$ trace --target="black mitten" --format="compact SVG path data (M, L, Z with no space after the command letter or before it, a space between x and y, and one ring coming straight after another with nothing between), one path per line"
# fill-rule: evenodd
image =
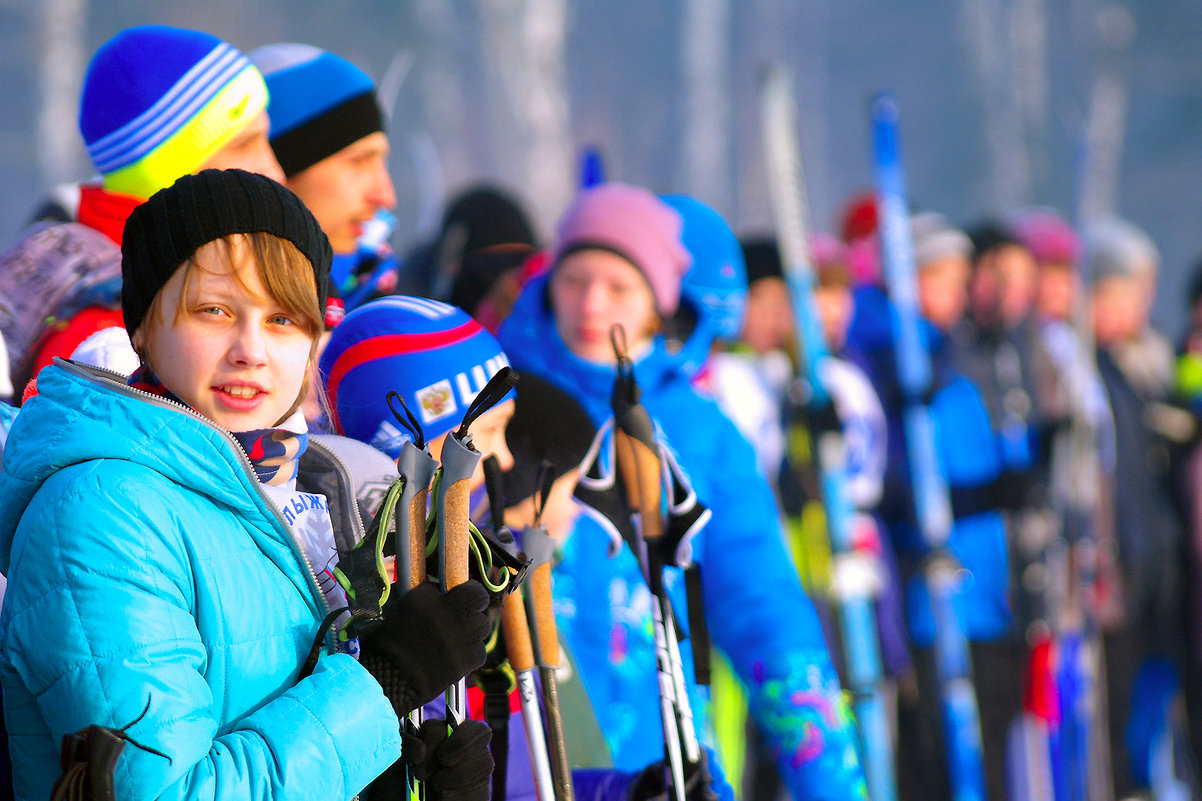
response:
M425 748L423 761L414 767L414 776L425 783L428 801L488 801L491 792L490 779L494 765L489 746L492 733L487 724L480 721L464 720L449 734L446 720L429 720L424 722L418 734Z
M422 771L428 755L425 743L417 734L402 726L401 732L402 744L402 756L371 783L368 798L372 801L409 801L408 777Z
M669 768L664 760L650 764L636 775L627 792L628 801L671 801L675 796L669 789ZM684 764L684 794L687 801L718 801L719 797L712 788L712 777L708 769L708 754L702 750L700 762L693 764Z
M455 682L480 666L486 658L485 642L492 628L486 613L489 603L488 591L478 581L468 581L444 594L432 583L423 584L402 594L393 592L383 607L383 622L377 627L360 635L360 661L379 682L398 715L403 716L433 699Z

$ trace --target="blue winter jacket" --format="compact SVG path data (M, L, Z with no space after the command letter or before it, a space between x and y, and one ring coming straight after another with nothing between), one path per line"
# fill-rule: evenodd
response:
M298 682L299 669L328 609L303 554L233 438L192 411L134 390L81 366L60 362L39 375L39 395L23 407L8 438L0 484L0 571L10 579L0 620L0 675L18 798L44 801L59 770L61 737L93 724L126 729L129 737L166 757L127 744L114 772L117 798L208 799L350 799L399 756L399 722L375 680L349 655L323 655L312 675Z
M921 560L929 551L916 524L911 478L902 413L904 404L897 377L893 330L894 309L880 290L869 287L859 289L849 340L865 354L869 373L884 406L888 430L888 462L881 510L907 581L907 616L912 642L923 647L933 643L935 634L928 591L921 575ZM928 400L940 470L949 490L968 493L988 487L1003 472L1002 449L978 389L951 365L949 343L934 327L924 322L922 332L932 360L932 391ZM993 640L1011 632L1013 621L1009 603L1009 567L1004 522L1000 511L984 506L960 512L954 522L947 547L968 573L953 598L953 606L967 636L973 640Z
M793 796L798 799L862 798L865 790L851 722L812 604L804 594L786 550L771 490L758 474L753 450L712 400L699 395L659 340L634 368L644 404L659 425L701 500L711 508L713 517L694 545L694 557L701 566L706 617L713 641L725 653L748 688L751 712L772 748ZM663 747L648 590L629 548L607 560L608 537L592 519L582 518L563 548L563 560L555 569L556 608L562 635L570 644L618 768L632 771L662 757ZM546 277L530 282L500 332L501 343L514 366L550 380L574 395L598 425L609 418L614 368L586 362L572 355L557 333L546 302ZM679 618L684 618L683 582L670 573L666 578ZM693 676L688 642L681 645L689 680ZM695 705L699 728L704 730L705 710Z

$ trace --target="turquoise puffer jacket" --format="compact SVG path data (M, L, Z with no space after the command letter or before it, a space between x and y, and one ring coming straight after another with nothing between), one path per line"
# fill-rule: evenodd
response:
M0 675L18 798L44 800L57 774L61 736L92 724L125 728L130 738L168 757L127 745L115 771L117 797L179 799L350 799L399 756L399 722L373 677L348 655L323 655L312 675L298 682L299 669L327 611L304 556L259 484L245 456L231 436L187 409L133 390L81 365L61 362L39 374L39 395L23 407L8 438L0 482L0 571L10 579L0 620Z

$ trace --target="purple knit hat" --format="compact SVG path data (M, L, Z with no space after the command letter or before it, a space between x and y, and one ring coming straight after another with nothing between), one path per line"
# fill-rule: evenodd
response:
M564 257L576 251L591 249L607 250L621 256L640 270L651 287L660 316L669 317L678 307L682 279L691 264L691 256L681 242L682 221L679 214L648 190L621 183L603 183L584 190L576 199L560 221L557 238L552 249L552 264L558 265Z

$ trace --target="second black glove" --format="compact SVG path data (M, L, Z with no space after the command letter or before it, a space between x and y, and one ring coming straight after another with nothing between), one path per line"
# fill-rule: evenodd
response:
M360 661L379 682L398 715L402 716L432 700L455 682L480 666L486 658L485 643L492 628L486 613L489 603L488 591L473 579L443 594L433 583L423 584L402 594L394 592L383 607L383 623L373 630L360 635Z

